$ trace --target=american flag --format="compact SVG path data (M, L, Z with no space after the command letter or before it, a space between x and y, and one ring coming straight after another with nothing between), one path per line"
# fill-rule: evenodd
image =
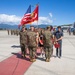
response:
M26 24L30 23L31 21L31 5L30 5L26 12L21 20L20 25L20 26Z

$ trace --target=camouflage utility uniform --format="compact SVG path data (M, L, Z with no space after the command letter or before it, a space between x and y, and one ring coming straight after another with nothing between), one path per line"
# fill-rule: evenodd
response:
M19 35L20 33L20 43L22 55L22 57L25 57L26 53L27 43L27 32L26 31L22 32L24 31L20 31Z
M28 31L27 35L28 37L28 46L30 54L30 61L34 61L35 57L36 47L37 47L36 36L37 34L33 31Z
M18 37L19 33L19 30L16 30L16 34Z
M11 30L11 35L13 35L13 30Z
M52 52L53 48L53 45L51 40L52 36L51 32L48 30L47 30L43 33L44 39L43 38L44 42L44 47L45 51L46 61L49 62Z
M9 36L9 29L7 31Z

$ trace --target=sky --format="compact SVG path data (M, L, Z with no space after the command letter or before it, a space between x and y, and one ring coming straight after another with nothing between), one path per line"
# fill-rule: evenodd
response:
M32 6L31 9L32 13L35 8L37 3L39 4L39 17L38 24L56 25L71 24L75 22L75 7L74 9L75 5L75 0L0 0L0 25L1 23L6 24L10 24L12 25L17 24L17 26L20 22L22 18L27 10L30 4ZM36 22L32 23L35 24L36 24Z

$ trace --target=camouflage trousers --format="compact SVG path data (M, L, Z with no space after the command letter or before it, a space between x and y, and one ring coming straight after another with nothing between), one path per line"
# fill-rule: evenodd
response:
M30 58L34 59L35 57L36 47L29 47Z
M47 58L50 59L50 58L53 53L53 47L46 47L44 48L45 50L45 54L46 60Z
M24 55L25 57L26 53L26 45L24 44L19 45L21 46L21 51L23 56Z

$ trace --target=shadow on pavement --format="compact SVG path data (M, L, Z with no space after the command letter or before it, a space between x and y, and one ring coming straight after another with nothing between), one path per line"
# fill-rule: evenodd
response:
M20 48L20 44L19 46L15 45L11 46L13 48Z
M45 61L45 59L40 57L35 58L42 61Z
M17 58L25 60L30 61L29 57L27 55L26 58L22 57L20 53L16 53L12 52L14 53L10 53L17 56Z

